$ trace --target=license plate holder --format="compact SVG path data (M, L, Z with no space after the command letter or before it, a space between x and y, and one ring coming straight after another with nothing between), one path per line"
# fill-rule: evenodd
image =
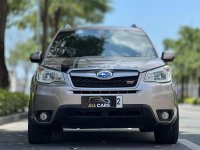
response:
M122 96L83 96L81 97L82 107L87 108L122 108L123 106Z

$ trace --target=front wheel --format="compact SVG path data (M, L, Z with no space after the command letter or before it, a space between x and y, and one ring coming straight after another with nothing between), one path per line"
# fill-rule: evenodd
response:
M166 127L159 131L154 131L154 134L155 142L159 144L175 144L177 142L179 134L179 117L177 117L176 121L170 126L166 126Z
M28 140L30 144L44 144L49 143L51 142L51 138L52 132L49 128L43 127L38 126L34 124L30 118L30 115L28 115Z

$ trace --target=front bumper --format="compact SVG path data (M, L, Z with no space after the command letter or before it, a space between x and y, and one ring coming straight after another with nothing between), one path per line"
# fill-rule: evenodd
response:
M134 88L112 88L112 91L124 91L124 90L128 91L130 90L135 91L135 93L109 94L86 94L75 94L77 90L88 91L94 91L94 89L75 89L70 86L63 84L48 85L39 83L35 83L35 87L31 95L30 108L32 120L38 124L50 124L48 125L60 123L69 127L75 126L80 127L83 122L90 124L95 124L95 122L99 123L100 122L99 126L101 127L137 127L148 126L152 125L155 126L156 124L167 125L172 123L176 118L178 113L178 109L176 97L176 93L172 82L166 83L151 83L141 82L138 86ZM82 108L81 103L81 96L123 96L123 108L107 109L99 109L97 110ZM48 122L40 122L37 118L37 112L42 110L47 110L52 112L51 117ZM173 115L170 120L164 121L160 120L157 113L158 110L171 110ZM135 110L140 110L140 116L123 115L123 113L129 112L134 114ZM79 112L80 115L82 111L82 116L73 116L73 112ZM111 111L118 113L116 116L108 115ZM91 116L87 116L87 113L94 112L94 110L96 115ZM96 91L100 90L107 91L111 89L95 89ZM120 125L119 121L120 122L124 122L124 125ZM110 119L113 123L108 123ZM146 122L150 118L151 121ZM85 127L89 127L87 124ZM94 127L99 127L95 125L94 125ZM72 123L70 126L70 122Z
M32 118L32 121L37 124L47 125L52 127L56 127L61 126L65 128L83 128L81 129L88 128L139 128L144 130L145 131L152 131L159 130L166 126L170 125L177 119L176 115L171 121L171 123L162 122L158 123L151 108L147 105L124 105L124 108L119 109L113 108L101 108L97 109L91 108L81 108L81 105L64 105L59 108L54 117L54 119L51 124L44 122L42 123L37 121L40 119L36 112L36 116Z

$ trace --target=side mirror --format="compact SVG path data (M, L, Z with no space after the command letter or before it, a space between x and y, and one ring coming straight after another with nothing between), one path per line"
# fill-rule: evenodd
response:
M41 52L42 51L37 51L39 52L32 53L30 56L30 61L34 63L40 63L41 59L42 59Z
M164 51L163 50L162 55L161 57L164 62L169 62L174 60L175 58L175 53L172 51Z

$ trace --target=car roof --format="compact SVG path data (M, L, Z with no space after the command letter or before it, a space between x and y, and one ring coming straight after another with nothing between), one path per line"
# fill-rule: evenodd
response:
M70 27L64 28L58 31L62 32L76 30L131 30L139 33L142 34L142 33L145 34L145 33L141 28L135 27L122 27L108 26L89 26L85 27Z

